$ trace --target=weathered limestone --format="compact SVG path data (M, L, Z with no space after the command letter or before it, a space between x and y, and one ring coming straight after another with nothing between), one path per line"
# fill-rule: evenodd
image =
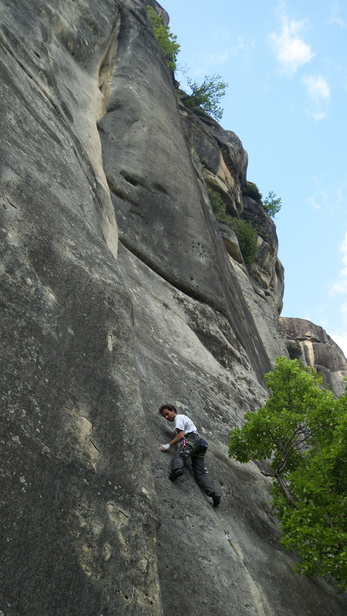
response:
M209 206L202 161L192 153L186 121L178 103L172 81L147 18L146 2L135 0L4 0L1 6L1 236L1 405L2 413L0 611L4 616L176 616L187 611L193 616L250 616L343 616L347 603L322 581L295 576L290 568L295 558L279 549L277 525L269 507L268 482L253 464L240 466L227 458L228 430L241 422L246 411L255 410L266 400L263 378L276 354L287 350L276 329L279 291L269 267L266 285L252 279L240 260L230 259ZM169 439L165 423L156 410L166 400L189 412L210 444L208 469L223 495L223 506L215 512L188 472L175 486L166 479L170 454L159 453L158 444ZM237 137L204 118L201 139L194 120L195 139L212 153L209 171L242 213L240 182L245 176L246 156Z

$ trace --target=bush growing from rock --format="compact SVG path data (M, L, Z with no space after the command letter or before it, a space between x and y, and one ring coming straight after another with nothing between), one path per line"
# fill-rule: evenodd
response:
M203 83L199 85L197 82L189 78L187 80L188 84L191 89L192 93L184 99L184 105L189 109L193 111L198 107L199 107L219 121L223 115L223 109L219 106L220 98L224 96L228 84L222 81L220 75L215 75L213 76L205 76Z
M147 9L156 38L160 46L169 69L173 72L176 70L176 61L180 46L177 42L177 36L172 34L168 26L164 25L161 17L156 13L152 7L148 6Z
M228 221L227 223L237 236L241 252L246 265L249 267L253 264L257 249L257 232L250 221L248 221L228 216L227 215Z
M242 187L242 192L244 195L249 197L260 204L261 204L262 200L262 195L259 190L256 184L252 182L247 181Z
M207 190L208 194L211 205L214 213L217 219L219 214L225 214L226 208L226 206L224 202L219 195L215 192L209 189Z
M252 182L247 181L242 188L242 193L246 196L251 198L258 203L265 212L272 218L279 212L282 206L281 198L277 197L274 192L270 191L267 196L264 200L256 184Z
M212 190L208 190L209 199L217 220L226 224L234 231L237 237L242 255L246 265L249 267L253 264L257 249L257 233L251 222L236 218L229 215L226 211L226 205L218 194Z
M281 198L277 198L277 196L271 191L270 191L265 199L261 202L261 206L264 210L270 217L274 218L275 216L280 210L282 206Z

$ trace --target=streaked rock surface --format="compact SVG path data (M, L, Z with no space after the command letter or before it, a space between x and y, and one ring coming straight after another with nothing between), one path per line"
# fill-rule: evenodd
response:
M346 359L342 351L322 327L316 325L304 319L280 317L279 322L279 329L284 336L288 352L290 357L297 357L303 361L307 366L314 367L321 372L324 380L338 396L344 392L346 382L344 380L347 376L347 368Z

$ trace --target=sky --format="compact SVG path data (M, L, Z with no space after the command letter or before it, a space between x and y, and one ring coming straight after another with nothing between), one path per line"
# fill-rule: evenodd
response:
M347 0L214 0L162 0L161 4L170 15L170 31L176 35L181 47L177 60L176 78L188 93L187 77L199 83L208 75L218 75L230 85L220 103L224 110L220 125L237 134L249 156L247 180L256 183L264 198L271 191L282 200L282 208L274 220L279 241L279 257L285 269L285 289L282 316L306 319L324 328L347 355Z

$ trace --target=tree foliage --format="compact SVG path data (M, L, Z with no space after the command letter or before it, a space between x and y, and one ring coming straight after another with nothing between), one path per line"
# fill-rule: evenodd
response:
M176 69L176 61L180 46L177 42L177 36L172 34L169 27L164 24L161 17L154 10L150 5L146 8L151 21L155 36L160 46L169 69L174 72Z
M272 492L273 504L281 523L282 543L285 548L295 550L301 558L296 567L297 571L311 576L326 575L330 581L335 581L340 590L346 589L347 585L347 392L337 401L330 390L323 389L321 379L315 370L303 368L299 360L280 357L276 362L274 370L266 375L266 381L272 393L265 405L255 413L246 413L246 424L241 428L233 428L230 433L229 456L243 462L253 460L268 460L273 486Z
M203 83L199 85L197 82L189 78L187 80L189 86L192 92L184 100L184 105L189 109L193 110L199 107L219 121L223 115L223 110L219 104L221 98L225 95L225 91L228 86L229 85L220 79L222 79L220 75L215 75L213 76L205 76Z
M267 197L264 200L256 184L252 182L247 181L242 187L242 193L246 196L251 198L258 203L261 207L270 217L274 218L277 213L281 210L282 205L281 198L278 198L276 194L272 191L269 192Z
M275 216L280 210L282 206L281 198L277 198L277 197L274 192L270 191L265 199L261 201L261 206L270 217L274 218Z

